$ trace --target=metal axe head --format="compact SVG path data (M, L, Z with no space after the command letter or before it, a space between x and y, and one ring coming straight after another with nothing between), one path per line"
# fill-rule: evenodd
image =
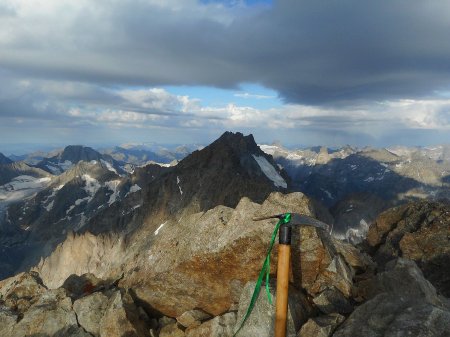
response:
M297 225L302 226L310 226L322 229L329 232L330 228L328 225L316 219L309 216L297 213L291 213L291 219L289 223L286 225L291 226ZM280 214L262 217L253 218L254 221L258 221L263 220L275 218L282 219L288 214L286 213L282 213L284 214Z

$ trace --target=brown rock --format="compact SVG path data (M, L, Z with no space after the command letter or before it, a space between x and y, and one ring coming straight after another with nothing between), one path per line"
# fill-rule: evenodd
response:
M185 333L184 332L177 324L178 323L174 323L167 325L162 328L159 334L159 337L185 337Z
M379 245L387 234L387 233L391 231L402 218L406 209L406 205L403 205L392 209L382 213L378 216L375 223L370 226L369 231L367 237L367 241L370 246L375 247Z
M186 328L194 327L198 326L204 321L212 317L208 314L201 310L199 310L193 309L195 310L190 310L182 314L181 316L177 317L177 322Z
M446 296L450 296L450 270L448 266L450 262L450 205L441 203L421 201L388 210L379 216L375 224L370 227L367 243L374 248L372 252L376 261L382 266L388 261L400 256L414 260L422 270L426 278L430 280L439 291Z
M147 234L155 239L148 253L142 255L145 259L139 270L134 269L121 281L121 286L135 289L137 296L161 312L172 317L177 317L186 311L197 308L214 315L219 315L227 311L238 299L235 289L251 280L256 279L261 268L276 221L267 221L255 222L251 220L254 215L275 214L288 211L295 211L311 215L310 202L302 193L294 193L286 195L279 193L272 193L262 206L243 198L235 210L221 206L215 208L207 212L184 217L179 221L165 223L157 233ZM271 274L276 273L276 247L272 259Z
M216 317L210 320L205 322L199 326L190 328L186 330L186 337L232 337L234 332L233 329L235 325L236 321L236 313L227 313Z
M103 281L92 274L88 273L89 274L84 274L80 276L73 274L66 279L62 285L62 288L66 289L69 295L74 299L76 299L82 296L90 295L95 291L99 290L103 285Z
M0 300L4 302L6 306L20 313L26 312L30 306L37 302L40 298L47 290L43 284L38 274L34 272L27 273L21 273L13 277L0 281Z

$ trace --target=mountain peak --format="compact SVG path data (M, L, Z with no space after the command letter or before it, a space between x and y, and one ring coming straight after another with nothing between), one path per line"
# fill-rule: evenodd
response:
M6 164L10 164L14 162L8 158L1 153L0 154L0 165Z
M68 160L75 163L84 160L82 161L100 160L103 156L98 152L91 148L80 145L70 145L65 147L63 151L59 156L61 161Z
M256 143L252 134L245 136L239 132L234 133L229 131L224 132L217 140L213 142L210 146L214 147L220 144L225 144L230 147L240 152L260 152L260 150Z

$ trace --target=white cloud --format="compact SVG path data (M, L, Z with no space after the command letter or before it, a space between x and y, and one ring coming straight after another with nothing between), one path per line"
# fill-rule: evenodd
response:
M257 94L253 94L246 92L243 92L239 93L235 93L234 96L236 97L250 99L271 99L276 98L276 96L264 95Z

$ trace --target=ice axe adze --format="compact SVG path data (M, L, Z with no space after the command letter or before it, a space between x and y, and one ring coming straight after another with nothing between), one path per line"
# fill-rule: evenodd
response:
M279 227L279 244L278 253L277 276L276 298L275 337L286 337L286 331L287 320L288 298L289 274L290 262L291 240L292 226L311 226L328 231L330 226L311 217L302 214L294 213L285 213L281 214L255 218L252 220L257 221L275 218L280 220L275 229L270 247L258 282L262 279L261 275L265 272L268 279L268 270L270 263L270 253L277 230ZM254 305L259 289L255 289L254 295L250 307ZM250 313L249 310L242 324L243 324ZM242 325L236 333L241 329Z

